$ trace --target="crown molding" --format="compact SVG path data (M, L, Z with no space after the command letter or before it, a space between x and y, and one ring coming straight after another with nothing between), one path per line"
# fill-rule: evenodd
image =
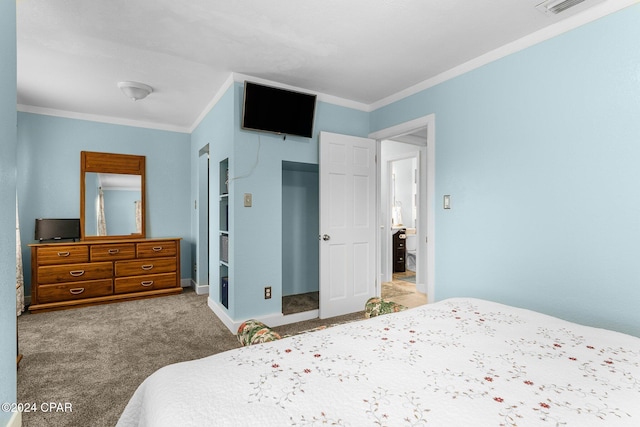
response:
M384 98L369 105L369 111L373 111L425 90L507 56L525 49L555 37L630 6L638 3L638 0L609 0L594 6L582 12L557 23L553 24L538 31L473 59L431 78Z
M190 133L190 129L182 127L157 123L120 118L84 113L73 112L62 110L18 104L17 105L17 111L22 112L72 119L83 120L102 123L128 126L173 132L184 133Z
M598 4L584 11L529 35L503 46L423 81L370 104L363 103L322 93L315 93L319 101L366 112L371 112L488 64L564 33L638 3L638 0L609 0ZM225 81L205 108L190 127L185 127L91 114L17 104L17 111L59 117L167 131L191 134L232 85L236 82L243 82L247 80L262 84L308 93L314 93L307 89L284 84L239 73L230 72Z
M225 81L215 94L211 101L207 105L189 129L188 133L192 133L220 100L224 95L229 88L233 85L234 81L232 72L227 77Z

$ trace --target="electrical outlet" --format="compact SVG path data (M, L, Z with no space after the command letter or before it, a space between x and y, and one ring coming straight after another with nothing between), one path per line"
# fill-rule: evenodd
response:
M244 206L247 207L251 207L252 205L252 193L244 193Z
M268 286L264 288L264 298L267 299L271 299L271 294L272 290L271 286Z

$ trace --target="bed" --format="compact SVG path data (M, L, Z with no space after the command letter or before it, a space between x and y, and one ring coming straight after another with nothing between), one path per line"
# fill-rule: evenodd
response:
M605 330L583 326L538 313L482 300L455 298L420 307L222 353L198 360L170 365L155 372L138 387L121 416L117 426L309 426L324 425L355 426L375 425L384 426L640 426L640 338Z

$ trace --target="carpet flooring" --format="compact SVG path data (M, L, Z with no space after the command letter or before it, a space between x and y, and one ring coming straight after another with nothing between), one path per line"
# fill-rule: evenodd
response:
M18 401L35 403L54 402L71 404L72 412L41 412L23 413L23 427L59 426L114 426L136 387L149 375L164 365L201 358L240 346L236 338L220 321L207 306L207 296L198 296L189 288L179 295L36 314L25 313L18 318L19 348L23 356L18 372ZM292 334L320 326L363 319L363 312L330 319L317 319L274 328L279 334Z
M300 294L285 296L282 297L282 311L284 315L292 314L319 309L319 292L311 292Z

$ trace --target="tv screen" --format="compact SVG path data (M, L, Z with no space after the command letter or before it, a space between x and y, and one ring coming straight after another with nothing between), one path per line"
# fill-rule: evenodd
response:
M35 219L35 239L39 241L56 240L75 240L80 238L80 219L41 219Z
M245 81L242 120L242 129L257 130L289 135L295 135L309 138L312 137L316 95L307 94L263 85Z

